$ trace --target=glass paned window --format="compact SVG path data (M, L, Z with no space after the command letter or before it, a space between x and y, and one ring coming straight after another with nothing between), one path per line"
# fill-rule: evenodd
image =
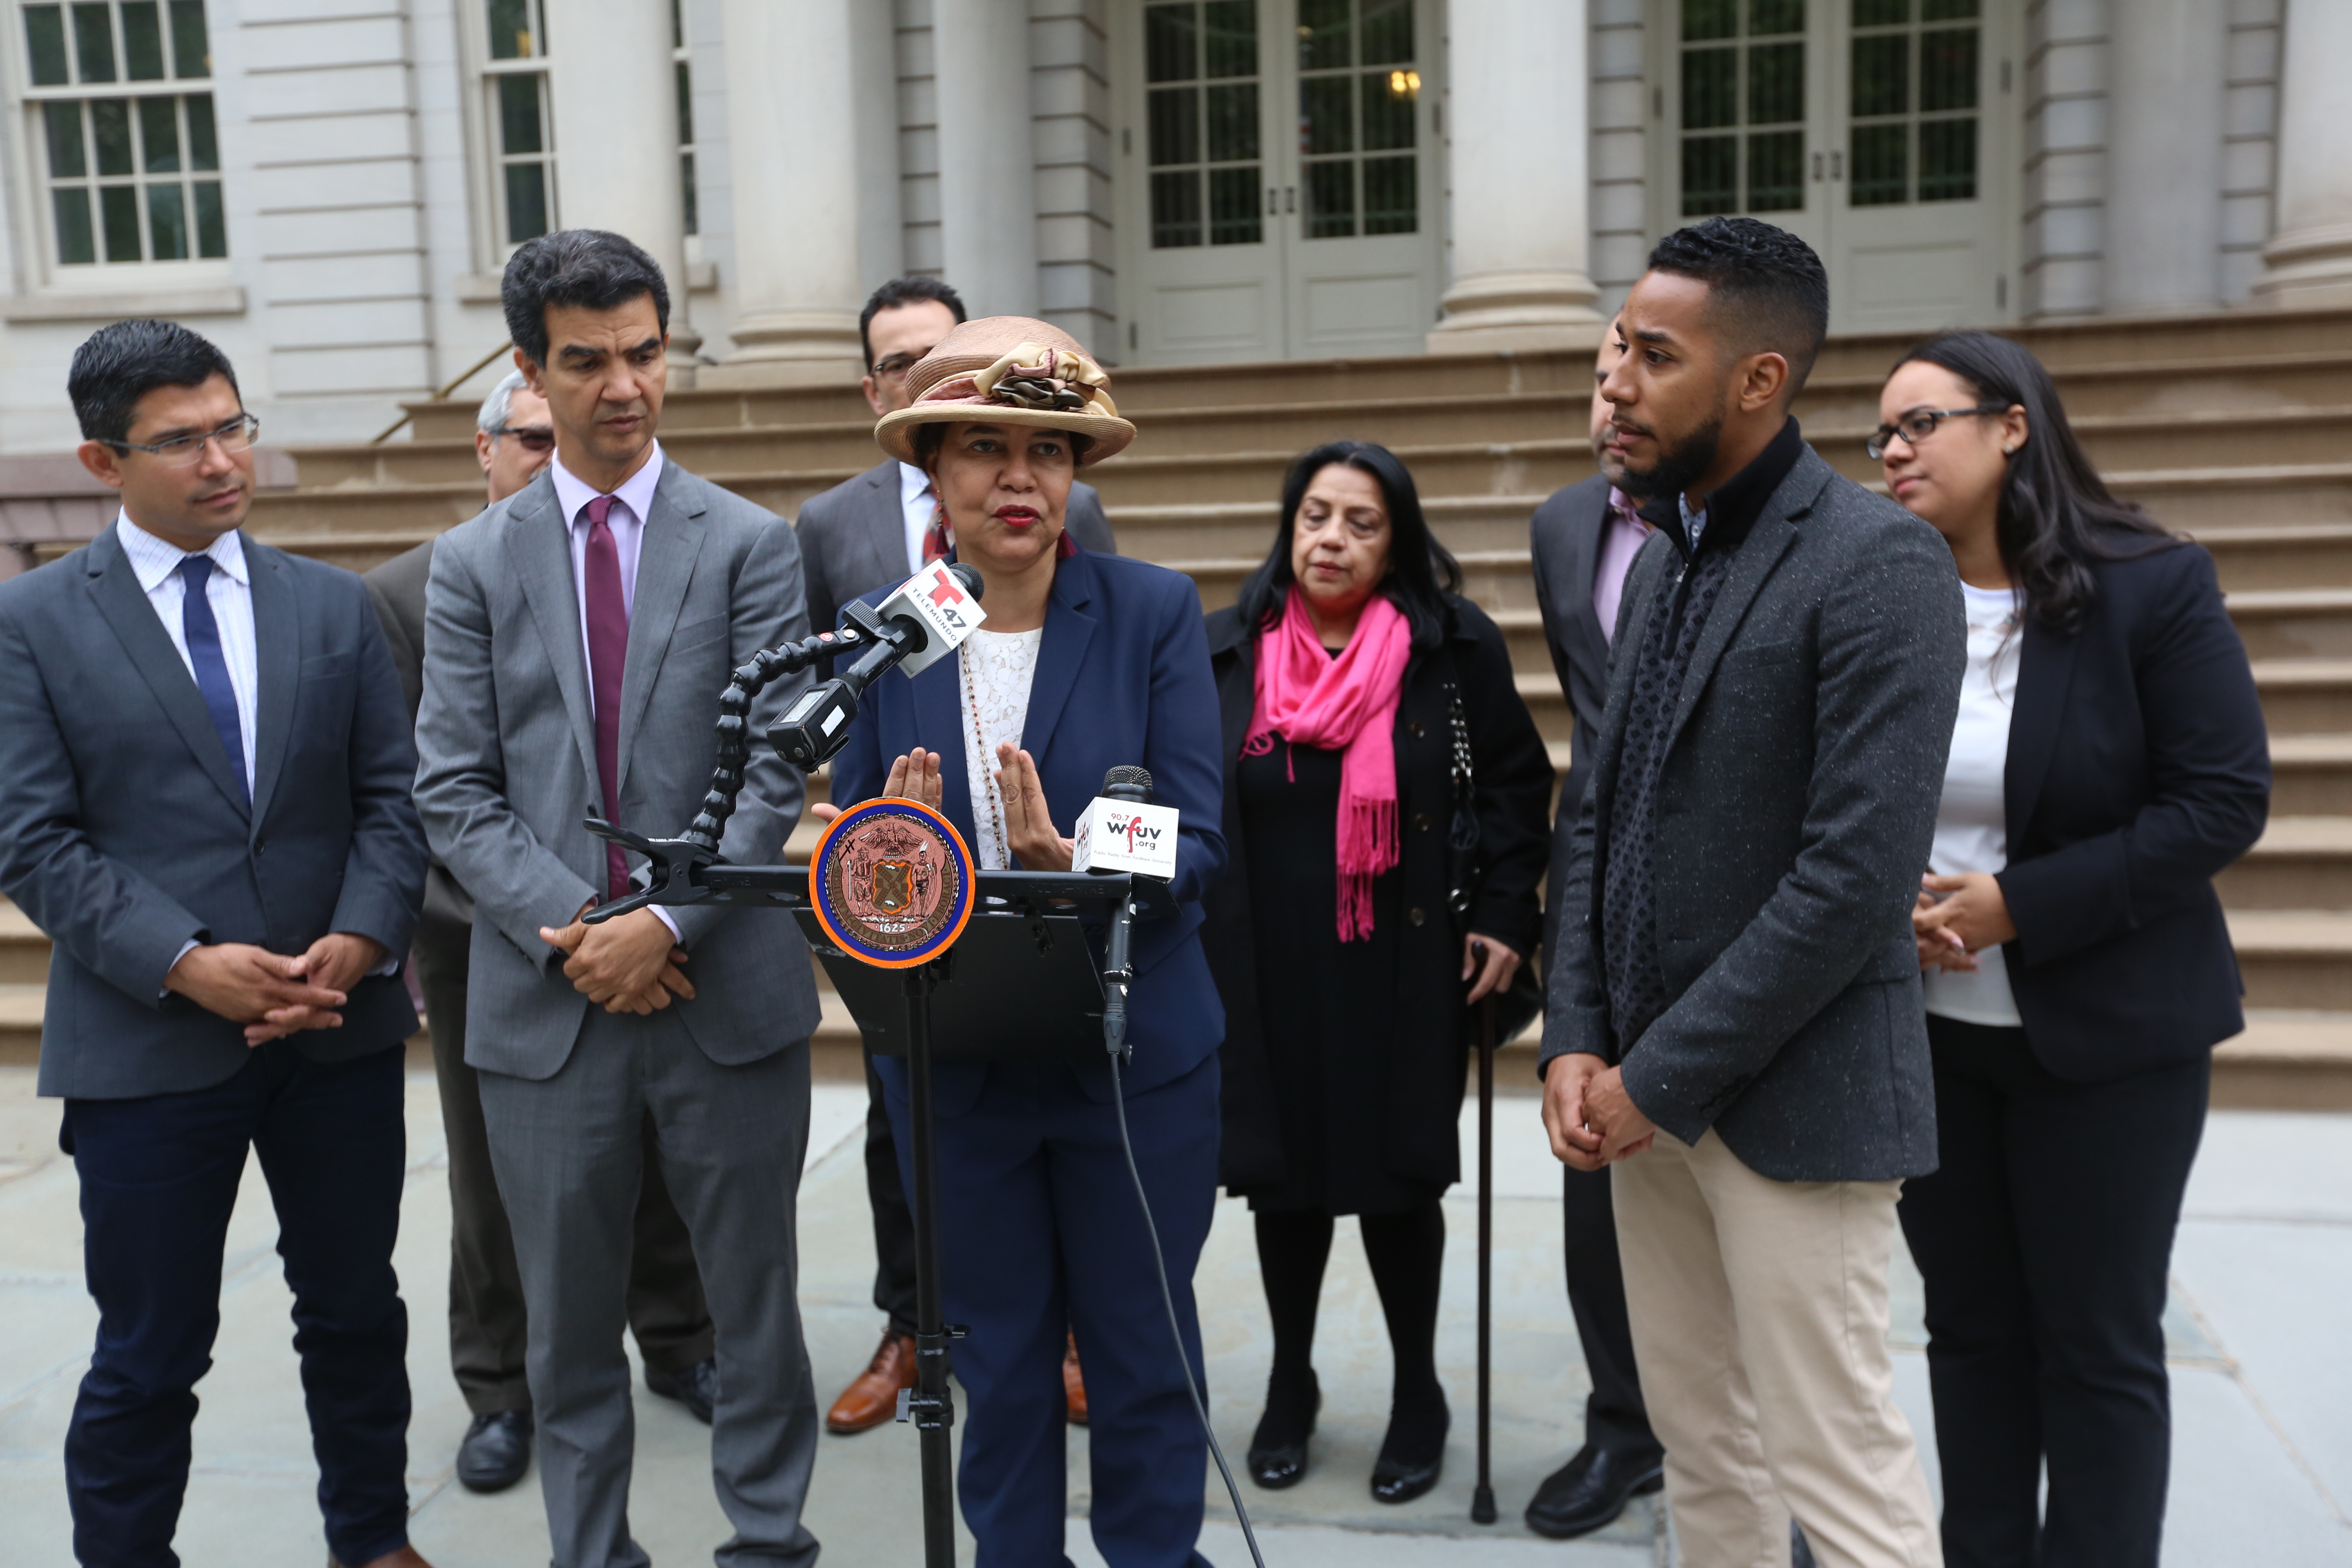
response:
M1145 5L1146 148L1150 166L1151 244L1155 249L1264 242L1261 107L1257 0L1181 0Z
M1416 67L1413 0L1300 0L1297 31L1300 71L1299 149L1305 160L1307 238L1418 232L1419 227L1418 126L1421 78Z
M1806 63L1806 0L1683 0L1679 37L1681 211L1686 216L1799 210L1804 205Z
M184 85L207 81L209 59L204 0L41 0L18 5L26 45L32 123L42 145L51 253L58 266L149 263L223 258L227 248L214 105L209 91L187 92Z
M692 81L680 0L671 0L681 172L681 189L683 207L683 233L690 236L698 233L698 216L696 181L695 140L691 94Z
M548 40L543 0L486 0L488 56L485 67L486 123L490 129L492 201L502 247L510 247L557 227L552 166L555 153L547 73ZM689 141L684 66L678 67L681 142Z
M1978 193L1977 156L1981 66L1980 0L1851 0L1854 33L1851 43L1848 144L1853 167L1847 199L1855 207L1974 199Z

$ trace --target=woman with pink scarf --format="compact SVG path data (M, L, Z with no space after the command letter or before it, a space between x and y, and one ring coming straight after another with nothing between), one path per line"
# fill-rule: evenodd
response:
M1458 563L1430 534L1409 471L1385 447L1339 441L1304 454L1287 474L1275 544L1232 607L1210 615L1207 631L1223 716L1227 875L1204 901L1203 942L1224 1004L1223 1182L1251 1202L1276 1348L1266 1405L1247 1462L1259 1486L1286 1488L1303 1478L1322 1395L1310 1358L1318 1298L1338 1215L1356 1215L1390 1331L1395 1363L1389 1425L1370 1483L1375 1500L1402 1504L1437 1482L1450 1419L1433 1360L1444 1227L1440 1198L1461 1173L1456 1128L1465 1082L1468 1003L1507 985L1538 941L1552 764L1516 687L1503 634L1460 590ZM1448 848L1458 796L1478 826L1476 849L1460 857ZM1468 780L1456 764L1456 736L1468 750Z

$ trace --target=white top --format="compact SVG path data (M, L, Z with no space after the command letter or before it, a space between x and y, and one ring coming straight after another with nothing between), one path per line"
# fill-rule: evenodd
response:
M2021 653L2017 599L2010 589L1984 590L1963 584L1968 628L1968 659L1931 855L1930 867L1937 875L2000 871L2007 864L2005 776L2009 735ZM1971 974L1931 969L1924 977L1927 1012L1980 1026L2021 1026L2001 951L1996 945L1975 954L1979 971Z
M993 632L978 628L958 650L964 750L975 829L974 855L982 869L1012 869L1003 795L992 776L998 766L996 750L1000 744L1020 745L1044 628L1014 633Z
M921 468L901 462L899 466L904 535L909 573L919 571L924 563L924 539L934 519L936 505L929 477Z
M238 530L221 533L203 553L215 563L206 582L205 596L218 630L224 659L234 692L243 748L244 771L250 794L255 774L257 721L257 655L250 578ZM117 536L142 587L193 679L196 673L186 644L184 614L185 584L179 570L188 553L141 528L119 511Z
M665 459L656 440L642 467L613 493L614 503L605 518L615 542L625 612L633 616L635 582L638 572L646 524ZM566 521L580 618L583 668L593 668L589 653L584 576L585 556L590 524L584 514L587 505L601 493L566 469L559 455L551 461L550 470L561 510ZM593 680L589 693L593 710Z

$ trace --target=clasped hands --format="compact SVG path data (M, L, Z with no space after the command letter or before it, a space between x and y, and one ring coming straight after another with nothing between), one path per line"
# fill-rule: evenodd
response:
M1543 1120L1556 1157L1573 1168L1588 1173L1650 1147L1658 1129L1633 1102L1624 1087L1622 1068L1606 1066L1599 1057L1574 1052L1553 1059L1545 1072L1542 1105Z
M1958 973L1975 973L1981 967L1975 954L2015 939L2017 932L1997 877L1989 873L1968 873L1953 876L1925 875L1911 915L1918 960L1921 970L1939 969Z
M1023 869L1068 871L1074 861L1074 840L1060 835L1054 826L1033 755L1007 742L997 747L1000 768L992 774L1003 800L1007 847ZM943 794L940 768L942 754L918 748L894 760L882 792L885 796L912 799L935 810L942 809ZM812 806L812 815L828 823L842 814L839 806L825 802Z
M177 960L164 979L165 989L186 996L209 1012L243 1026L249 1048L306 1029L340 1027L352 985L383 962L384 948L373 939L351 932L332 932L320 938L299 955L280 954L253 944L228 942L192 947Z
M596 906L593 899L570 923L560 929L541 927L540 937L566 955L562 972L589 1000L611 1012L644 1016L669 1006L673 999L692 1000L697 992L681 969L689 958L667 924L651 908L641 908L591 927L581 918Z

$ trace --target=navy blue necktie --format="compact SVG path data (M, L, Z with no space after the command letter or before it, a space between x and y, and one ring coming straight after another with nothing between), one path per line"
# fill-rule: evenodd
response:
M251 805L237 702L222 647L218 626L208 601L206 585L215 563L208 555L194 555L184 558L178 569L184 581L183 635L198 687L226 753L243 799Z

